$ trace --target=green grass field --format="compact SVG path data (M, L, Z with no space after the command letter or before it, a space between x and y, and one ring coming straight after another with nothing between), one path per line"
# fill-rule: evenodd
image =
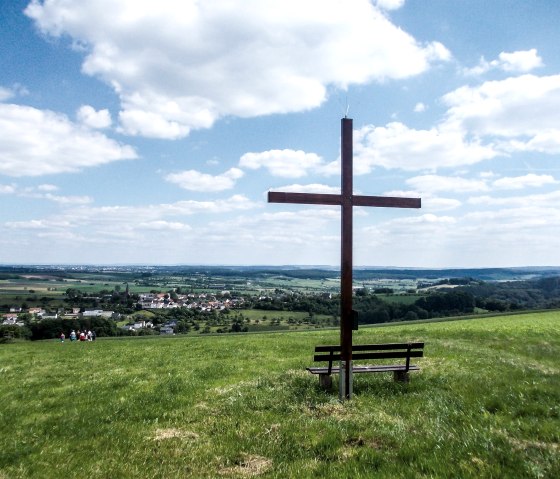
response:
M338 331L323 331L202 337L102 340L91 343L27 342L0 345L0 479L11 478L401 478L560 478L560 312L554 312L445 322L365 328L355 333L355 343L421 340L426 342L425 358L419 360L422 370L411 374L410 384L393 383L391 375L356 375L352 402L339 403L336 391L324 392L318 388L318 380L303 369L310 364L315 344L338 342Z

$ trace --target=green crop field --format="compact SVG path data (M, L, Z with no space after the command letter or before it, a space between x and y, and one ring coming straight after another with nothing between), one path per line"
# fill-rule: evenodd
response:
M0 345L0 478L248 478L560 478L560 312L550 312L456 321L364 328L354 334L356 343L425 340L425 358L418 360L422 371L411 374L410 384L394 383L390 374L356 375L354 382L354 400L340 404L336 391L324 392L304 368L310 364L314 345L338 342L337 330L201 337L100 340L91 343L21 342Z

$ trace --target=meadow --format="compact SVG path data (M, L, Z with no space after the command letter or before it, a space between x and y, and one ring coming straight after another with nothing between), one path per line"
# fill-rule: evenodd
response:
M353 400L340 404L336 390L324 392L304 368L311 364L314 345L338 342L337 330L197 337L98 340L90 343L17 342L0 346L0 478L294 478L560 478L560 311L454 321L362 328L354 334L356 343L425 340L425 357L417 361L422 371L411 374L410 384L394 383L390 374L356 375Z

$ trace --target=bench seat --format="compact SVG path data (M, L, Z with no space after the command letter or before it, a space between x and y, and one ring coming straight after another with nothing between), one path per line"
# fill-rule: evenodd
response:
M420 370L419 366L410 363L410 359L423 357L424 342L413 342L409 343L397 343L352 345L352 373L361 373L393 372L395 381L408 382L409 378L408 372ZM327 389L332 386L332 374L340 374L340 366L333 363L341 360L341 345L320 345L315 347L314 362L327 362L329 366L316 366L305 368L312 374L319 375L320 386ZM356 364L356 361L388 360L386 359L403 359L405 364Z

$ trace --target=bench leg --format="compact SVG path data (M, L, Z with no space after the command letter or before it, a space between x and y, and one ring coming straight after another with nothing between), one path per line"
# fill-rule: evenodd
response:
M332 376L327 374L319 374L319 384L321 388L326 389L331 389L332 387Z
M394 381L398 382L407 383L409 382L409 372L407 371L394 371Z

